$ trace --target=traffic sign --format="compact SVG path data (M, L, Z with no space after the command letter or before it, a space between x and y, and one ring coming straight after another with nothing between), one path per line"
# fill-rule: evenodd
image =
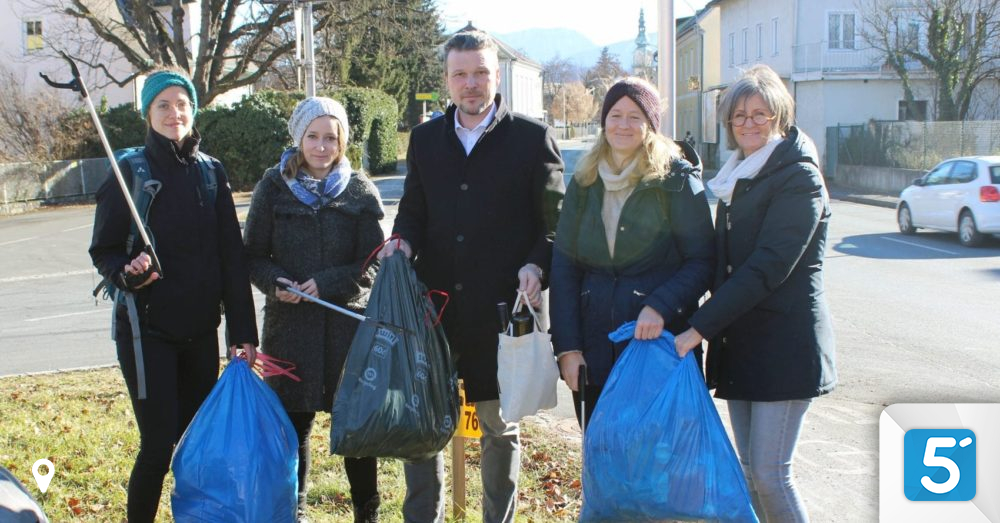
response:
M439 101L439 93L435 92L431 92L429 93L416 93L415 98L418 101Z

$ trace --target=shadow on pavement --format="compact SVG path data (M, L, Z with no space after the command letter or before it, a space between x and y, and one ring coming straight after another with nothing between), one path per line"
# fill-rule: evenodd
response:
M876 259L924 260L947 259L967 259L1000 257L1000 241L995 238L987 238L982 247L971 248L960 246L956 233L930 232L915 235L903 235L899 233L882 233L848 236L833 246L833 250L844 255L857 256Z

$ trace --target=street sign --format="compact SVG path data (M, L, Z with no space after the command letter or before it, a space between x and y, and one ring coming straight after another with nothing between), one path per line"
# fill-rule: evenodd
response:
M439 101L439 93L435 92L429 93L416 93L414 98L418 101Z

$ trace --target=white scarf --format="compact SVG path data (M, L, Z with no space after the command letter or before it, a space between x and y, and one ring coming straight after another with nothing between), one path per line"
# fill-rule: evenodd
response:
M605 160L600 160L598 167L598 172L604 183L606 191L617 191L626 188L629 184L629 176L636 167L638 162L638 156L636 156L620 173L616 174L610 164Z
M784 138L780 135L773 135L765 145L742 160L742 152L738 150L732 154L716 176L706 183L713 193L727 205L731 203L733 191L738 180L754 178L760 171L775 149Z

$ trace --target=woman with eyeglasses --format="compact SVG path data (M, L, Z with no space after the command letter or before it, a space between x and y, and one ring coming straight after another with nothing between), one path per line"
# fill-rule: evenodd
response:
M736 150L708 186L719 199L716 218L717 272L712 296L688 319L691 327L675 339L680 356L709 340L705 377L718 398L726 399L737 450L749 484L757 513L768 522L808 522L807 511L792 481L791 463L803 419L813 399L833 390L836 384L834 333L823 287L823 260L831 208L814 143L794 125L794 102L779 76L767 66L757 65L724 92L719 114L724 116L729 146Z

